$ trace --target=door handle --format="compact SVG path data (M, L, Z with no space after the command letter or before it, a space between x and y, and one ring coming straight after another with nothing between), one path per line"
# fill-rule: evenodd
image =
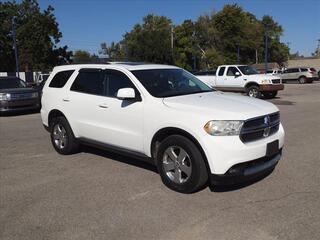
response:
M66 98L61 99L65 102L70 102L70 99Z
M109 107L105 104L100 104L99 107L102 108L107 108Z

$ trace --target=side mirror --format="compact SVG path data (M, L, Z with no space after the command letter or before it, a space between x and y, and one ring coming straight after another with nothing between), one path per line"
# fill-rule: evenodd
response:
M240 72L235 72L235 76L238 77L241 75Z
M120 99L124 100L127 99L135 99L136 95L135 97L135 92L133 88L122 88L118 90L117 94L117 98Z

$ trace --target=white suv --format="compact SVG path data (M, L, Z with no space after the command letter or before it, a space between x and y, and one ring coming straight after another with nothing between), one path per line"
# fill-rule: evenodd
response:
M269 102L243 96L229 95L213 90L190 73L180 68L166 65L117 63L100 65L71 65L55 67L43 89L41 116L44 125L50 131L52 144L59 154L69 154L77 152L80 144L88 144L135 155L148 160L156 165L164 184L175 191L187 193L196 191L205 185L209 179L212 184L226 184L251 179L271 171L279 161L284 143L284 130L280 122L279 109Z

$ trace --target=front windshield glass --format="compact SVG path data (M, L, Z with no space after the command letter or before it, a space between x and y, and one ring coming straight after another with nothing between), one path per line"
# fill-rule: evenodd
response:
M26 86L26 85L21 79L17 78L10 78L6 79L0 79L0 89L4 89L19 88L25 88Z
M183 69L152 69L150 70L136 70L132 72L135 76L142 84L152 96L160 98L167 97L175 96L192 94L206 92L210 92L215 91L212 89L197 78Z
M240 66L237 68L239 68L241 72L245 75L250 75L259 74L257 70L254 68L250 66Z

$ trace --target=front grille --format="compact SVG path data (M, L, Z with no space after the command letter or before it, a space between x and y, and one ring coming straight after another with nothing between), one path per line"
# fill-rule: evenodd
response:
M272 79L272 83L275 84L280 84L281 83L280 79Z
M11 98L12 100L23 99L28 99L32 98L32 94L34 93L13 93L11 94Z
M265 138L276 133L279 129L280 121L280 114L281 113L278 112L267 115L251 119L245 121L241 130L240 137L240 138L244 143L254 141Z

